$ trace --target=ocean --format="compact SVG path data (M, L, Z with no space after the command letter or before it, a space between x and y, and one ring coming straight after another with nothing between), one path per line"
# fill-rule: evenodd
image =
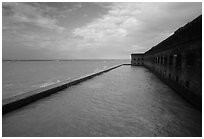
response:
M3 61L2 64L2 97L3 99L20 94L27 92L59 82L72 79L88 74L102 70L118 64L126 63L130 63L130 60L75 60L61 61L57 60L55 61Z

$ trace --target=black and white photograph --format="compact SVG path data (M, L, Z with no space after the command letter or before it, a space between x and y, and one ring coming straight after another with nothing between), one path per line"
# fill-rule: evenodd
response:
M71 2L67 1L18 2L2 1L2 65L2 137L202 137L202 2L157 2L95 1L76 1Z

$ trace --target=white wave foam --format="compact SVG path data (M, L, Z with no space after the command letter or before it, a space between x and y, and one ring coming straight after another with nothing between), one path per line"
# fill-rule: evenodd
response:
M56 80L58 81L49 81L42 84L38 85L40 88L49 86L60 82L60 80Z
M6 87L14 86L13 85L12 83L11 83L3 85Z

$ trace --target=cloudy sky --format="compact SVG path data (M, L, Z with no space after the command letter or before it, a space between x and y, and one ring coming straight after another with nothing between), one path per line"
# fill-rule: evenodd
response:
M175 30L191 21L202 13L202 3L4 3L2 5L2 55L3 59L85 59L129 59L132 52L144 52L172 34Z

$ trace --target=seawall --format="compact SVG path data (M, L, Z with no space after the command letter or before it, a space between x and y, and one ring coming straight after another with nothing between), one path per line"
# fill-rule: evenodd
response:
M131 55L132 59L131 60L132 65L136 66L140 65L141 59L143 57L143 65L149 69L153 72L163 81L186 99L200 110L202 109L202 15L201 15L195 19L191 22L182 27L175 31L173 35L172 35L141 55L136 53Z
M96 76L104 73L119 67L125 65L131 65L129 64L120 64L101 71L84 76L76 79L71 80L58 83L45 87L22 94L8 98L3 100L2 105L2 114L5 114L19 108L24 106L28 104L38 100L42 98L58 92L63 90L67 88L80 83Z

